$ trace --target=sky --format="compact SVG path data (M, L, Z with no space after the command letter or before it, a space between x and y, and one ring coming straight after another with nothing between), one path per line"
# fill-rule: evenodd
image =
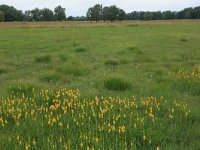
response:
M2 4L11 5L18 9L25 11L25 10L29 10L33 9L37 7L40 8L45 8L43 7L50 8L52 11L56 6L60 5L65 8L66 8L66 15L69 16L85 16L88 8L96 4L103 4L103 6L117 5L119 7L123 9L128 13L128 12L137 11L159 11L157 10L163 11L167 10L178 11L188 7L191 7L200 6L200 0L0 0L0 5Z

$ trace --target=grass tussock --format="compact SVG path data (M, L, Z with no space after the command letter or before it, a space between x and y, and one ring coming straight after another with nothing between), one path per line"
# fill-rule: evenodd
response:
M19 95L17 96L26 95L32 95L33 89L35 89L36 86L32 84L28 84L24 83L25 84L18 83L20 84L16 84L8 87L8 93L11 95Z
M48 83L54 83L58 82L61 78L61 76L60 75L53 73L55 74L49 73L51 74L46 74L41 76L40 79L42 81Z
M35 58L35 61L38 63L47 63L51 62L51 56L49 55L42 55L44 56L39 56Z
M182 38L179 40L182 42L188 42L188 39Z
M107 66L118 66L120 63L121 62L117 59L109 59L111 60L107 60L103 63Z
M79 44L75 42L74 41L72 45L74 46L72 47L77 47Z
M6 74L8 71L6 68L0 68L0 74Z
M80 52L86 52L87 50L87 49L83 47L79 47L78 49L77 47L75 51L79 53Z
M60 55L58 56L62 62L65 62L67 60L67 56L63 55Z
M83 67L75 65L66 65L58 69L60 73L61 72L62 74L71 75L72 75L76 77L84 75L87 73L87 69Z
M108 79L104 81L104 85L106 89L116 91L123 91L127 90L131 88L131 84L124 80L124 79L117 77L112 77L108 78Z

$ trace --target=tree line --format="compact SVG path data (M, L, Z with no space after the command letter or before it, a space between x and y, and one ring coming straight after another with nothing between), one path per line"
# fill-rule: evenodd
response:
M88 8L88 10L86 14L86 16L78 16L76 17L70 16L66 19L65 8L61 7L60 5L56 7L53 11L47 8L43 8L43 9L36 8L32 10L28 10L24 12L20 10L18 10L12 6L4 5L0 5L0 22L7 21L5 22L14 21L61 21L65 20L74 21L93 21L98 22L101 20L115 22L113 21L132 20L158 20L179 19L200 19L200 6L196 7L192 7L186 8L180 11L162 11L164 12L158 11L134 11L130 13L127 13L122 9L114 5L102 7L104 6L100 4L97 4L92 7Z
M146 12L142 11L134 11L130 13L127 13L126 18L126 20L162 20L179 19L200 19L200 6L196 7L192 7L186 8L180 11L162 11L164 12L158 11L151 12L149 11Z
M99 22L99 20L104 20L104 21L108 20L112 22L118 20L118 21L127 20L159 20L178 19L200 19L200 6L196 7L193 8L193 7L186 8L180 11L162 11L164 12L158 11L153 11L155 12L147 11L134 11L130 13L125 14L127 13L122 9L117 7L118 6L113 5L108 7L109 6L102 7L102 5L101 4L97 4L92 7L89 8L86 15L88 20L93 21Z
M43 8L43 9L36 8L32 10L28 10L24 12L20 10L18 10L12 6L4 5L0 5L0 21L6 21L4 22L15 21L62 21L66 19L65 8L61 7L60 5L56 7L55 7L54 11L51 10L47 8Z

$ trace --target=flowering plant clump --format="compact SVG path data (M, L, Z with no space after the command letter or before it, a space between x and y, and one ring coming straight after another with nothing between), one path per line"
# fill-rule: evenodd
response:
M196 65L193 69L189 71L180 70L177 72L176 72L171 73L170 71L169 76L176 77L182 79L200 79L200 65Z
M54 91L50 89L43 89L37 93L32 89L32 95L20 94L14 94L7 98L0 100L0 129L1 133L6 135L8 130L13 130L12 135L7 135L4 139L7 143L11 143L12 148L21 148L30 149L34 148L45 149L135 149L139 148L155 149L159 149L171 125L185 125L189 119L190 111L187 106L180 102L171 100L167 100L162 97L158 99L155 97L143 97L138 99L135 97L128 98L112 97L107 98L103 97L95 97L94 99L82 98L81 99L79 90L73 90L61 89L57 91Z

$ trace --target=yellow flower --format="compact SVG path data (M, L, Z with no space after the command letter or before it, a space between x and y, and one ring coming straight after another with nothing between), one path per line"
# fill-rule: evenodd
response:
M36 142L34 138L32 143L34 144L32 145L36 145Z
M52 121L52 123L56 123L57 122L56 118L53 118Z
M160 147L157 147L156 150L160 150Z
M81 143L80 145L81 149L83 147L83 143Z
M26 142L25 149L26 150L30 149L29 148L29 146Z
M50 110L55 110L55 106L53 105L51 105L50 108Z

